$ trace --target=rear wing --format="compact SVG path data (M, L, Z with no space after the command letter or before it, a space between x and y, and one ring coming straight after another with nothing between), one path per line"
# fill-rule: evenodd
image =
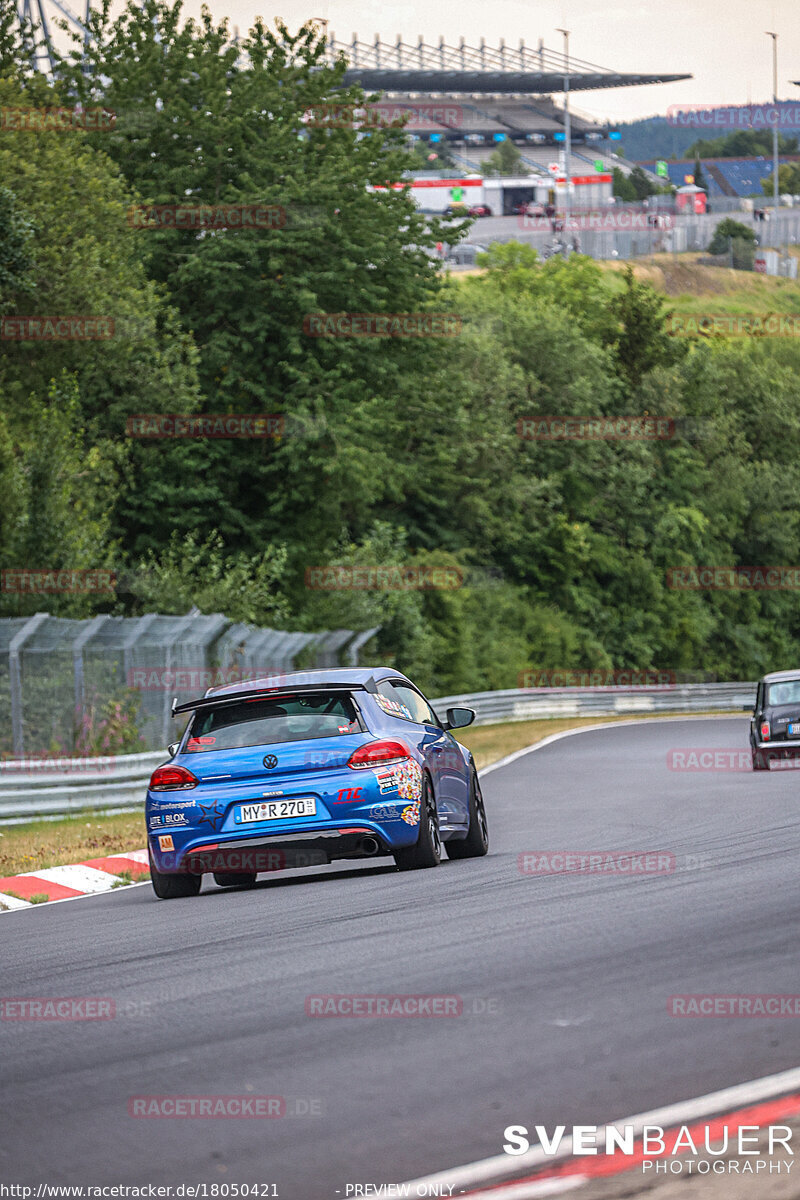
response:
M377 684L373 678L365 682L325 682L285 686L244 687L235 692L203 697L199 699L178 704L176 696L172 701L171 714L173 718L182 713L193 711L200 711L232 705L240 702L244 699L271 698L301 694L310 694L324 692L341 692L345 693L362 690L372 692L377 691Z

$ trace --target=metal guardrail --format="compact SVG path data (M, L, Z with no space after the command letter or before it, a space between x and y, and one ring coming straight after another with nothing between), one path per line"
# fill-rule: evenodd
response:
M47 761L34 759L0 762L0 824L24 818L31 819L42 816L69 815L74 812L113 809L136 809L142 806L148 781L155 767L167 759L165 750L110 758L74 760L81 769L48 769Z
M744 705L754 706L756 682L682 685L673 687L518 689L449 696L431 702L441 715L448 707L465 706L475 709L477 725L551 718L721 711L742 712ZM68 815L74 812L111 809L137 809L142 806L147 783L154 768L166 758L164 750L112 758L76 760L81 769L46 769L47 762L33 759L0 762L0 824L44 816Z
M754 706L757 684L752 682L671 685L656 687L529 688L450 696L432 702L438 713L458 705L473 708L476 713L476 724L555 718L559 717L688 712L741 711L745 705Z

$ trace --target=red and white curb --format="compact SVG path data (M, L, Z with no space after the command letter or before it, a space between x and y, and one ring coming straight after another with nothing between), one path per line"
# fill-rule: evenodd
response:
M632 1156L618 1151L593 1157L572 1154L572 1138L564 1137L555 1153L546 1154L542 1147L536 1146L519 1155L502 1154L411 1181L401 1186L405 1195L444 1194L442 1188L450 1188L450 1195L467 1194L469 1200L528 1200L571 1192L595 1180L612 1177L640 1166L645 1159L653 1161L671 1155L671 1145L662 1153L643 1153L640 1143ZM800 1067L755 1080L713 1093L613 1122L608 1128L633 1126L637 1139L645 1126L662 1128L666 1144L666 1131L686 1128L695 1143L702 1141L707 1127L710 1139L719 1142L724 1126L731 1130L767 1126L775 1121L800 1116ZM598 1128L596 1139L599 1147L606 1143L604 1126ZM688 1149L683 1147L675 1153L686 1154Z
M134 882L146 880L150 875L147 850L143 849L89 860L78 864L47 868L10 877L0 878L0 912L32 907L31 897L37 897L36 904L50 902L109 891L117 884L128 882L121 878L120 871L132 876ZM48 897L46 901L37 899L44 896Z

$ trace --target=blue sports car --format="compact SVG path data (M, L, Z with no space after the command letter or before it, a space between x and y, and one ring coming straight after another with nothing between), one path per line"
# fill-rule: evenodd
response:
M171 707L173 714L192 713L181 740L170 747L171 760L155 769L147 789L146 816L152 884L158 898L169 899L198 894L203 873L212 873L219 886L252 886L260 872L391 855L401 870L438 866L443 844L449 858L480 857L488 852L488 831L483 798L471 753L451 736L450 730L470 725L475 715L469 708L450 708L442 721L415 685L399 672L384 668L306 671L210 689L203 698Z

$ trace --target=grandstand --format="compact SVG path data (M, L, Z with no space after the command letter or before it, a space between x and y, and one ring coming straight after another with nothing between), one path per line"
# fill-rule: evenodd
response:
M481 171L483 163L504 139L514 143L530 173L544 176L553 160L564 166L565 116L561 98L566 74L571 92L690 79L690 74L624 74L545 48L541 39L535 50L520 40L518 49L501 42L497 48L488 47L483 39L478 47L467 46L463 38L458 46L426 44L421 37L416 44L402 42L362 41L354 34L349 42L338 41L333 33L328 34L326 52L330 64L344 56L348 62L344 85L359 83L368 93L383 92L380 106L394 105L409 113L408 134L424 142L445 144L451 158L465 171ZM617 164L627 171L632 166L612 155L609 147L601 148L612 130L576 109L570 104L571 143L570 174L584 175L598 169L595 164L601 160L603 173ZM430 109L435 120L419 117Z
M700 162L708 187L708 195L712 198L716 196L763 197L762 181L772 174L773 165L771 159L762 156L742 159L726 158L704 159ZM695 159L667 162L668 180L676 186L682 186L685 176L694 174ZM779 163L798 163L800 156L781 156ZM646 170L653 171L656 164L652 160L639 163Z

